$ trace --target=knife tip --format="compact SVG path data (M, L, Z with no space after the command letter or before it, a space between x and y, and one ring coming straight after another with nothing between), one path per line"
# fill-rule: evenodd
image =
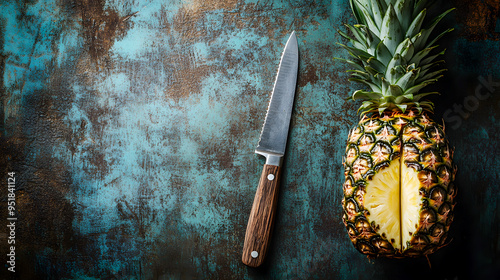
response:
M293 30L290 35L287 41L287 44L285 45L289 45L289 43L294 44L292 45L297 45L297 37L295 31L296 30Z

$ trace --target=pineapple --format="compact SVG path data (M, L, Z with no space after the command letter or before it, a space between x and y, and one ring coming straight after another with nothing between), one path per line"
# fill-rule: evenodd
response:
M420 92L428 85L440 78L445 69L438 69L442 61L437 60L444 52L437 52L436 41L452 29L446 30L431 38L431 33L442 18L452 10L447 10L432 21L427 21L427 10L434 1L418 0L349 0L358 25L346 25L352 35L339 31L341 35L348 39L352 46L341 45L350 52L352 59L344 61L353 66L351 81L360 82L370 90L355 90L351 99L363 101L359 110L361 117L360 122L349 134L343 163L345 170L342 205L344 210L343 221L353 244L359 251L371 258L384 256L394 258L426 256L445 245L450 225L453 219L454 199L457 192L453 183L456 171L452 162L453 152L446 138L443 126L431 120L434 104L425 98L437 92Z

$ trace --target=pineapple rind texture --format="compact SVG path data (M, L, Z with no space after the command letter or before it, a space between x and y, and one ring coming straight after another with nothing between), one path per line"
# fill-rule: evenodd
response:
M435 123L425 114L418 114L410 111L405 114L395 113L369 118L365 116L350 133L344 159L345 176L343 205L343 220L351 240L358 250L372 258L381 256L394 258L409 257L416 257L429 254L444 246L453 217L454 199L456 192L453 182L456 170L452 163L452 151L445 137L442 126ZM395 198L389 193L382 194L381 198L376 198L385 189L392 190L392 194L397 193ZM374 210L374 206L393 210L383 212ZM387 177L377 179L380 174ZM396 168L395 172L390 170Z

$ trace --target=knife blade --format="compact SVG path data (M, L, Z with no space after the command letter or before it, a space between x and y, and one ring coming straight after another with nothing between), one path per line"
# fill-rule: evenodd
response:
M294 30L289 37L282 54L278 70L259 141L255 152L265 157L266 161L259 182L250 214L244 241L242 261L248 266L256 267L262 264L267 253L274 224L279 186L282 170L281 166L285 152L295 93L299 60L297 39Z

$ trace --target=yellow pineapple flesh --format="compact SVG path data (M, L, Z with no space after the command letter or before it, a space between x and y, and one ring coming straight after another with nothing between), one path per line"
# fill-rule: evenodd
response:
M394 159L388 167L373 176L372 180L367 182L366 191L364 198L364 203L366 210L370 213L367 217L369 223L374 223L376 228L391 242L394 248L402 250L406 249L407 245L416 229L419 219L419 212L421 205L421 197L419 194L420 183L417 176L419 174L412 169L402 165L400 159Z

